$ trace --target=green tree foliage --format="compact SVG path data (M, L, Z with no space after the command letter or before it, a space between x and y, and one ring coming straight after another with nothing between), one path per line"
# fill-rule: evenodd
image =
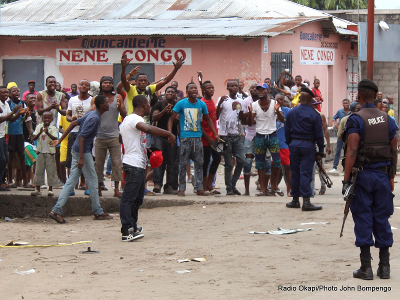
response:
M334 10L337 8L341 10L346 9L357 9L358 7L358 0L290 0L293 2L319 10ZM368 3L367 0L359 0L360 4L360 9L364 9L368 7Z

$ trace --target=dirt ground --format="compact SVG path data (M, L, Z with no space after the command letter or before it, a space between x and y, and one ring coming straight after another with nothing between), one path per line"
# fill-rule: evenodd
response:
M139 224L144 227L144 238L130 243L122 243L119 218L117 214L112 221L95 221L90 217L70 217L67 224L61 225L50 219L31 218L0 223L0 244L4 244L10 240L25 241L32 245L51 245L84 241L94 241L89 244L42 248L0 248L1 299L323 299L399 299L400 295L400 254L397 241L398 230L393 230L395 243L391 250L392 279L381 280L375 276L375 280L369 282L352 279L352 271L359 267L358 250L354 245L353 220L349 214L343 237L339 239L344 203L340 194L340 177L333 177L334 188L328 190L326 195L316 197L313 203L323 205L323 210L316 212L303 212L297 209L287 209L284 204L288 201L288 197L221 197L221 204L206 204L198 197L199 202L189 206L168 207L140 210ZM314 230L285 235L249 234L249 231L262 231L275 230L279 227L287 229L310 228ZM178 263L179 259L204 257L207 261ZM379 260L377 249L372 249L374 274ZM390 224L396 228L400 228L397 208ZM95 254L81 254L87 247L100 252ZM14 271L26 271L35 269L34 274L20 275ZM309 222L328 222L323 224L300 225ZM378 291L365 290L371 287L379 287ZM189 270L191 272L180 274L175 271ZM342 286L348 287L348 291L340 291ZM395 198L395 206L399 207L400 202ZM240 203L229 201L243 199Z

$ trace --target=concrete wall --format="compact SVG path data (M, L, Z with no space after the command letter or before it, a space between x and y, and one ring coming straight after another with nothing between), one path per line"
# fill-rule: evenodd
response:
M398 99L400 99L400 62L392 63L394 62L374 62L374 73L373 77L374 81L378 86L380 91L382 91L384 99L388 95L392 95L394 98L394 104L395 118L399 125L400 108ZM366 62L362 62L362 78L366 78Z
M375 35L374 56L375 58L377 52L381 54L380 56L382 61L374 61L374 73L373 78L379 88L383 93L385 98L389 94L393 95L394 99L395 118L399 124L400 108L398 104L400 97L400 52L398 39L395 35L391 37L393 41L390 43L386 43L378 40L380 36L388 36L387 33L394 32L398 35L400 31L400 10L379 10L375 9L374 23L378 23L383 20L388 24L390 28L388 32L384 32L379 28L375 28L375 33L379 32ZM324 11L338 17L344 19L357 23L358 21L357 10L344 10L340 11ZM367 10L360 10L360 22L367 22ZM362 70L361 79L366 77L366 62L362 62L361 65ZM362 43L366 43L366 36L362 36L360 40ZM390 57L390 63L384 56ZM364 30L359 33L363 34ZM397 59L393 59L393 57L397 57ZM395 47L391 44L394 43Z

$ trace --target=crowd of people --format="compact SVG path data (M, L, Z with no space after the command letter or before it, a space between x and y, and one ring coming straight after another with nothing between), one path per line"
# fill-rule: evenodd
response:
M186 86L185 92L178 90L178 82L172 80L185 61L181 58L177 59L170 74L151 84L146 74L140 72L140 66L125 74L130 61L123 55L120 81L116 87L111 76L102 76L99 82L83 79L69 89L63 89L54 76L46 77L46 90L36 92L34 80L27 83L29 88L20 99L20 90L14 82L0 88L0 168L1 192L20 186L34 189L32 196L41 196L47 174L48 196L54 196L53 187L63 188L49 216L59 223L65 223L61 210L69 197L75 195L75 189L82 189L91 197L94 219L105 220L113 218L102 210L99 200L104 189L104 176L112 179L115 197L121 198L120 212L122 241L130 241L143 237L142 228L137 226L138 212L144 196L160 193L185 196L187 180L192 182L195 193L200 196L222 194L215 185L218 167L223 160L226 195L241 195L242 188L236 183L244 176L244 195L250 195L250 177L256 174L257 196L287 196L293 199L285 205L289 208L300 208L299 197L303 197L302 211L321 210L321 206L314 205L309 201L314 195L316 158L324 162L325 153L331 154L330 138L326 116L320 111L324 101L320 88L320 79L314 79L312 84L298 75L294 77L285 69L275 85L268 77L262 83L251 82L248 93L239 79L227 79L226 84L227 94L214 99L214 85L211 80L203 80L203 74L198 72L198 84L191 80ZM337 172L342 146L342 132L345 128L345 120L360 109L358 103L343 99L343 108L334 115L334 125L338 130L338 140L333 172ZM382 98L381 92L374 104L393 118L393 97ZM319 194L324 195L327 185L320 174L321 188ZM283 177L287 191L282 191L278 186ZM193 161L194 174L190 174L190 166ZM257 174L252 172L254 160Z

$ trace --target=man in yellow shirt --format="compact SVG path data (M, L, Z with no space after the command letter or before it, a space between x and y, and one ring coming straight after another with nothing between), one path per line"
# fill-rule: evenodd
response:
M393 104L393 97L389 95L387 99L383 99L382 102L383 104L387 104L389 109L387 113L388 113L389 116L394 117L394 110L391 108L394 106L389 104L391 103L390 102L389 97L391 97L391 100L392 104Z
M181 67L185 60L181 57L177 59L176 63L173 63L175 69L164 78L155 84L149 85L149 83L147 75L143 73L139 73L140 67L139 65L130 72L131 76L138 74L136 80L138 85L134 86L127 81L126 74L126 68L131 60L127 59L126 55L123 55L121 61L121 81L126 92L127 108L127 115L132 114L133 110L132 100L135 96L140 95L145 95L147 99L151 102L152 95L163 87L172 80L177 72ZM123 118L119 117L119 122L121 122ZM146 123L149 123L149 118L148 120L144 119Z

